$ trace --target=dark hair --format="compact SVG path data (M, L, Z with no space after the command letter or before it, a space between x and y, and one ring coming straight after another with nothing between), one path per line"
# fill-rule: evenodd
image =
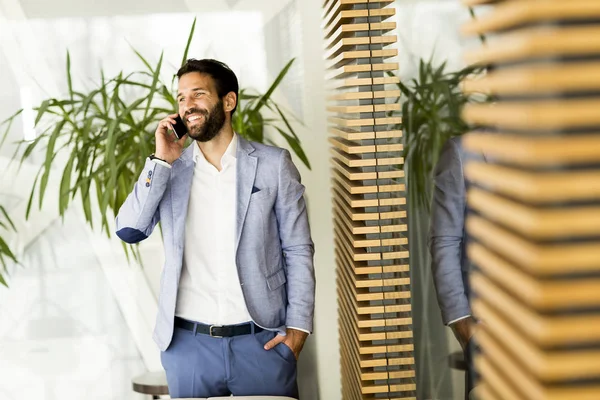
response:
M212 59L204 59L200 60L194 59L188 59L184 65L178 70L177 77L179 78L188 73L196 72L206 74L212 77L214 81L218 96L221 99L230 92L234 92L236 95L236 100L238 100L239 92L239 87L237 78L235 74L225 63ZM232 117L237 107L237 101L236 105L231 112Z

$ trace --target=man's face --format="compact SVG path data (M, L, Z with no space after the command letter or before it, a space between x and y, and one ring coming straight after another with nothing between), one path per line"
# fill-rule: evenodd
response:
M177 99L179 107L179 114L188 130L188 136L195 140L202 142L206 142L211 140L218 135L226 120L226 117L223 104L223 100L218 96L213 79L208 75L195 72L184 74L179 80L179 86Z

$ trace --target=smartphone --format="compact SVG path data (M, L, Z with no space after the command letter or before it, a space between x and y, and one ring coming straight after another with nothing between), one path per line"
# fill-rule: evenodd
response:
M174 133L178 140L179 140L188 133L187 128L184 123L180 116L178 115L175 119L176 123L172 126Z

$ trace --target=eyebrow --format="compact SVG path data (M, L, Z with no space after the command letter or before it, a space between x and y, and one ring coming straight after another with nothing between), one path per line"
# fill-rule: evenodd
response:
M198 87L190 90L191 92L195 92L202 91L208 92L208 90L204 88L200 87ZM183 93L179 92L176 97L178 98L182 96L182 94Z

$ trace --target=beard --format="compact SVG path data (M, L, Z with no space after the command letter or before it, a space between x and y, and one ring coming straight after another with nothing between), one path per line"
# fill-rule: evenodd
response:
M193 139L200 142L207 142L216 137L224 125L226 118L225 112L223 108L223 102L221 98L210 111L193 108L188 111L186 115L199 114L203 116L205 122L190 127L186 117L185 119L188 130L188 136Z

